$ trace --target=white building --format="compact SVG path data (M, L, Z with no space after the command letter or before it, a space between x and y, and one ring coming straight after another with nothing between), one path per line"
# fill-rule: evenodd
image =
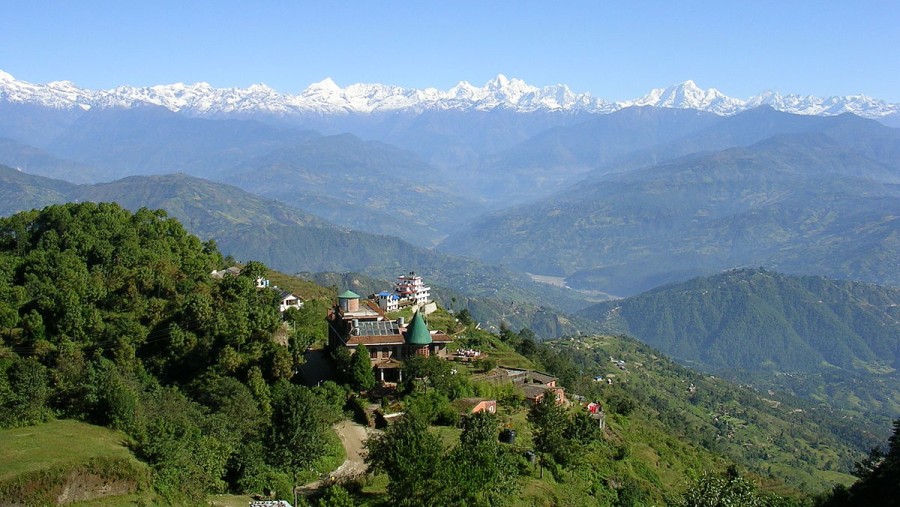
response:
M279 294L279 312L284 313L287 309L292 308L299 309L303 307L303 299L289 291L277 289Z
M386 291L382 291L374 296L380 308L386 312L393 312L399 310L399 297L397 294Z
M398 281L395 285L395 292L401 301L410 301L419 306L424 305L430 302L430 292L431 288L425 286L421 276L417 276L413 271L406 275L402 275L398 277Z

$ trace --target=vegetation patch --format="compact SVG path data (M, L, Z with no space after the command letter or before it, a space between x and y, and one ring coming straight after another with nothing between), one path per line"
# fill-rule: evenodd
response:
M100 498L131 494L144 490L149 485L149 472L147 467L133 459L127 459L107 457L95 457L81 463L55 466L40 470L25 473L14 478L0 483L0 503L6 504L37 505L63 505Z

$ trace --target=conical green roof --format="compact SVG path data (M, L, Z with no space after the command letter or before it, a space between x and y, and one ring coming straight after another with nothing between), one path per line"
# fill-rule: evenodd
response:
M348 290L338 295L339 300L340 299L358 299L362 297L359 295L349 290Z
M427 327L421 314L417 311L412 318L411 322L407 328L405 340L408 345L422 346L426 346L432 343L431 335Z

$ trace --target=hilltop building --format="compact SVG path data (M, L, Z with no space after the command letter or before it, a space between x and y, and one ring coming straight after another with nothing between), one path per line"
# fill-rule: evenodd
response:
M416 312L407 326L403 318L394 320L387 319L383 310L374 301L368 300L362 301L359 295L351 291L346 291L338 296L338 303L328 312L329 336L328 344L330 348L346 347L352 355L361 344L366 346L378 379L383 381L400 379L401 360L417 355L445 357L449 354L446 349L452 338L444 333L429 330L421 313Z
M415 272L409 272L408 274L399 276L394 291L401 301L408 301L419 306L425 305L430 302L430 287L425 286L422 277L415 274Z
M427 315L436 310L436 305L431 299L431 287L426 286L421 276L416 275L414 271L407 274L399 276L392 291L383 291L369 296L375 300L380 308L386 312L394 312L406 307L411 307L416 311L423 311Z
M284 313L287 309L292 308L299 310L303 307L304 303L302 298L289 291L278 289L277 287L274 289L278 291L279 303L279 309L280 313Z

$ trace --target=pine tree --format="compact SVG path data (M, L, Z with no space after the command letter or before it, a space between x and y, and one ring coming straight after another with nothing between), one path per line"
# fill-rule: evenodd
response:
M356 351L351 357L349 367L349 376L351 385L355 390L362 391L366 391L374 387L375 383L375 379L370 358L369 353L365 345L359 345Z

